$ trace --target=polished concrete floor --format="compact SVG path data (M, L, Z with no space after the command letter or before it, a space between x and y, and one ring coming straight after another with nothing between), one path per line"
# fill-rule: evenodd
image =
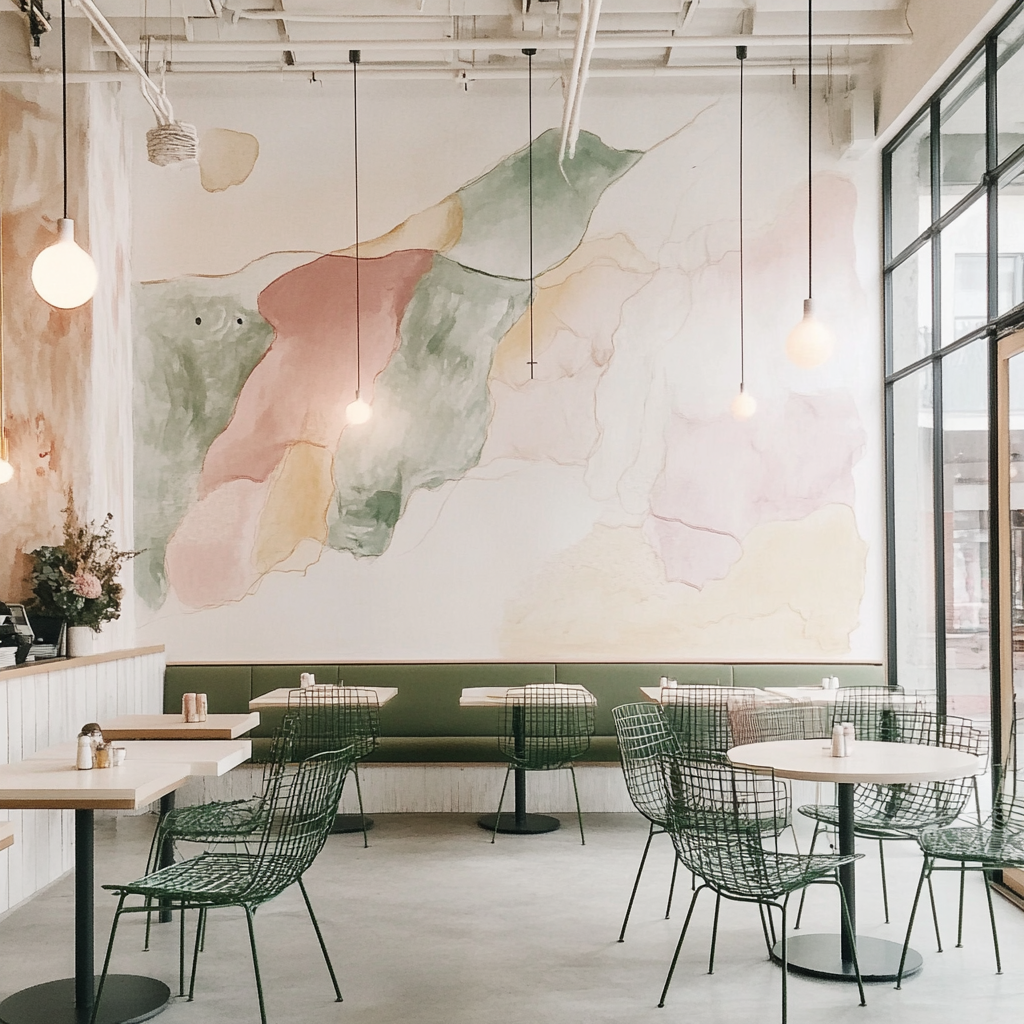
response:
M667 838L656 839L624 945L615 941L647 828L637 815L586 815L587 845L581 848L574 821L566 814L562 831L534 837L500 837L494 846L468 815L378 815L369 850L357 836L333 836L306 878L340 978L345 1001L337 1005L297 888L292 889L257 913L257 928L270 1024L484 1024L597 1024L601 1022L770 1022L779 1020L780 972L767 960L755 909L734 903L723 908L715 975L706 974L713 900L706 894L698 906L665 1009L655 1006L690 893L683 878L671 921L663 918L671 860ZM793 977L789 989L791 1022L984 1022L1017 1017L1024 1002L1024 913L999 899L996 904L1006 973L996 976L981 882L970 878L964 947L955 945L955 882L951 875L937 882L946 951L938 955L927 917L915 929L915 944L925 956L925 969L898 992L888 983L868 987L868 1006L859 1007L854 986ZM68 876L0 921L0 995L72 972L73 885ZM212 916L194 1003L176 999L159 1019L166 1024L248 1024L259 1021L243 915L230 909ZM887 851L894 924L883 924L875 852L869 848L858 873L860 930L867 934L901 939L920 864L913 844L890 844ZM153 818L146 815L97 823L97 882L136 878L145 859ZM112 966L117 972L150 974L176 985L177 928L160 926L151 952L141 952L142 919L138 916L121 928ZM836 896L825 887L811 896L803 931L832 931L837 920ZM115 900L105 892L97 895L97 946L105 941Z

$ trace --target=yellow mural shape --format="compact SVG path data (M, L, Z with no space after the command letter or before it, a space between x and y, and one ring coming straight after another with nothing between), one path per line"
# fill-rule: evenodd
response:
M302 541L311 539L323 545L327 537L327 512L334 489L333 474L333 454L322 447L304 442L297 442L290 447L278 467L271 482L269 495L261 515L254 553L254 565L261 574L268 572L290 557Z
M259 142L254 135L221 128L212 128L203 133L199 149L200 180L204 189L209 192L219 192L244 182L252 172L259 154Z
M777 521L753 528L743 541L743 553L724 579L711 582L700 590L666 580L661 565L639 526L596 526L585 539L549 564L507 608L501 639L502 656L517 661L569 656L582 659L648 660L653 650L662 659L729 661L746 657L761 659L836 656L850 652L850 634L858 627L868 544L859 536L852 508L834 503L798 521Z
M401 250L413 250L417 249L444 252L452 248L461 236L463 223L462 204L457 195L452 195L434 206L413 215L383 235L360 244L360 258L379 258ZM334 255L354 256L354 245L346 249L336 251Z

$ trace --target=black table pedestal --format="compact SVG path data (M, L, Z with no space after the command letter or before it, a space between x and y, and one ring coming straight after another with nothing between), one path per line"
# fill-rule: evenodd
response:
M13 994L0 1004L0 1024L89 1024L97 981L94 972L94 810L78 808L75 812L76 849L75 880L75 977L40 984ZM155 979L131 975L108 975L96 1024L131 1024L151 1018L165 1008L171 997L169 986Z

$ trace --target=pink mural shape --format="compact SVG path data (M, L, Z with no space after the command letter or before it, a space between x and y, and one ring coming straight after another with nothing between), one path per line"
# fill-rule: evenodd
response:
M791 394L780 413L765 412L746 422L736 422L729 414L700 422L675 415L666 430L666 466L652 494L651 515L645 523L645 534L662 556L668 579L700 588L711 579L723 579L742 552L742 539L756 526L776 521L801 519L829 504L853 505L855 488L852 471L865 446L865 434L851 394L844 389L816 395Z

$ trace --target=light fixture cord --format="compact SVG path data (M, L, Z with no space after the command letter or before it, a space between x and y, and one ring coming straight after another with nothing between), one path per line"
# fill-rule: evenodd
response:
M353 69L352 89L353 101L353 148L354 170L354 208L355 256L355 312L357 371L356 392L357 401L361 396L361 321L360 298L360 258L359 249L360 241L359 218L359 182L357 68L360 60L360 51L354 50L349 54Z
M739 93L739 129L738 152L739 171L738 194L739 218L739 281L740 303L740 344L741 372L740 391L743 392L745 387L745 286L744 233L744 73L747 50L746 46L737 46L736 53L740 66Z
M812 14L813 0L808 0L808 87L807 134L808 198L808 300L812 299L813 267L813 244L812 240L813 202L812 163L813 111L812 104L813 100L812 79Z
M533 156L533 112L532 71L535 49L529 48L524 51L528 58L528 122L529 138L528 161L529 189L529 263L530 285L529 323L530 343L530 379L534 380L534 369L536 364L534 350L534 288L535 278L534 255L534 179Z
M62 79L62 134L63 156L63 218L68 220L68 142L67 121L68 117L67 106L67 65L66 42L66 15L65 0L61 0L61 57Z

